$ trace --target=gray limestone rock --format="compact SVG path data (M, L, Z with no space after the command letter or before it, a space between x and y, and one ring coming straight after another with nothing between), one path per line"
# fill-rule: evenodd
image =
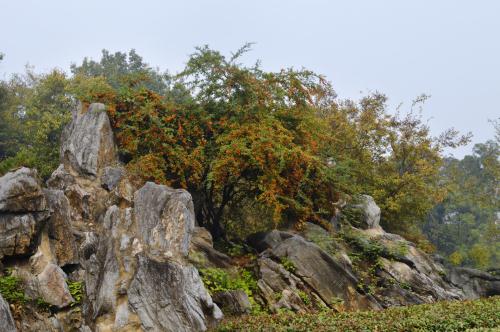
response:
M62 159L64 165L83 175L97 176L100 170L107 166L111 166L117 162L117 153L114 138L109 119L103 104L95 103L89 106L86 111L81 106L73 112L73 119L65 128L62 135L60 152Z
M146 331L164 332L205 331L223 317L219 308L213 303L211 298L205 289L196 269L191 266L184 266L172 261L159 261L140 254L136 273L128 291L130 305L140 318L142 327Z
M64 266L70 264L78 264L78 251L75 238L72 232L71 213L71 209L69 201L62 190L53 190L45 189L44 193L46 197L51 214L50 218L48 221L48 234L54 255L59 266Z
M59 308L64 308L74 301L74 300L69 291L69 289L66 283L66 275L63 270L56 265L51 263L49 263L38 277L39 289L40 294L46 302Z
M250 314L251 310L251 304L247 294L242 290L230 290L228 291L221 291L213 294L213 301L224 311L222 312L232 315Z
M152 182L148 182L134 194L134 207L137 224L141 242L147 245L152 253L160 254L166 257L171 257L177 255L184 257L188 256L191 237L195 223L193 202L191 196L187 191L180 189L175 189L162 185L158 185Z
M10 311L9 305L3 298L0 293L0 331L5 332L16 332L17 330L15 323Z
M372 197L368 195L359 195L359 202L351 207L352 208L360 211L360 220L358 221L359 225L353 225L363 229L367 229L380 228L380 224L381 210Z
M500 295L500 276L495 276L489 273L469 268L455 267L449 268L449 277L452 283L461 288L464 292L467 299L474 299L491 296Z
M103 188L109 191L113 190L119 183L125 173L125 170L121 167L105 167L101 176L101 184Z
M0 258L7 256L25 255L33 252L36 237L44 221L49 217L50 213L47 208L47 203L39 182L36 170L29 169L24 167L12 172L9 172L0 178Z
M47 206L45 198L43 194L36 170L23 167L14 171L6 173L4 176L0 177L0 213L4 212L24 213L45 211Z

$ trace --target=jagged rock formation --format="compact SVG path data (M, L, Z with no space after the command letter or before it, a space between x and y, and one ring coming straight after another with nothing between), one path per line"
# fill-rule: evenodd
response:
M0 257L14 257L8 261L13 274L22 280L28 296L34 300L39 298L60 310L54 316L49 313L18 317L18 329L24 331L204 331L222 318L222 314L205 289L197 270L188 262L187 258L195 225L192 198L188 192L152 183L136 188L119 162L111 128L104 105L93 104L86 110L81 107L73 112L73 121L63 131L61 150L61 164L47 182L48 189L43 189L35 171L25 168L7 174L0 179ZM85 293L81 314L69 306L76 301L68 290L67 280L84 281ZM9 308L0 303L0 314L9 317Z

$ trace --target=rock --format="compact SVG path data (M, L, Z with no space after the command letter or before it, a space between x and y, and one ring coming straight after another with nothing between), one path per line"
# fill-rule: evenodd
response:
M343 300L346 308L351 309L380 309L381 307L375 298L368 294L364 294L358 290L358 280L355 275L344 269L342 265L315 244L307 241L298 235L295 235L286 239L263 254L271 258L274 257L279 260L286 260L289 264L293 265L293 274L298 277L313 290L324 302L330 306L334 306L339 298Z
M307 309L307 305L301 300L297 302L295 297L289 293L297 294L301 290L308 288L301 279L285 269L282 265L266 257L260 257L258 260L259 279L257 285L260 291L260 295L271 311L276 312L282 309L287 309L297 311L304 311ZM326 306L326 304L318 298L318 300L322 306Z
M187 191L180 189L173 189L166 186L156 184L148 182L134 194L134 209L141 242L149 247L151 251L161 252L167 256L172 256L179 255L184 257L188 257L191 235L194 229L194 209L191 196Z
M15 171L6 173L4 176L0 178L0 212L12 212L16 213L39 212L45 211L47 207L45 198L42 191L36 170L23 167Z
M105 167L101 176L101 184L103 188L109 191L113 190L119 183L125 173L124 169L120 167Z
M449 269L449 277L452 283L460 287L463 291L467 299L476 299L482 297L486 297L500 295L500 276L495 276L489 273L469 268L457 267L453 267Z
M191 266L185 266L169 261L161 262L140 254L137 271L128 291L130 305L140 318L142 327L146 331L170 331L174 332L193 331L205 331L223 317L221 311L212 301L203 285L196 269Z
M213 244L211 235L205 228L201 227L195 227L193 232L193 236L191 242L189 255L189 259L194 263L196 267L201 268L214 267L223 268L231 266L231 258L213 248Z
M63 164L60 164L56 170L51 174L50 178L46 181L47 187L51 189L55 189L64 190L70 186L76 183L75 177L68 172L65 168Z
M216 292L213 296L213 301L224 311L222 312L232 315L250 314L251 310L251 304L247 294L242 290L231 290L229 291L224 291Z
M273 230L269 232L260 232L252 235L248 237L247 242L254 248L259 252L269 249L273 248L278 245L285 240L295 235L292 233L277 230Z
M81 106L73 112L73 119L65 128L62 135L60 154L63 160L63 164L73 170L82 175L97 176L102 169L107 166L111 166L117 162L117 153L110 122L103 104L95 103L89 106L87 111Z
M358 203L347 208L351 208L360 212L359 220L355 220L359 223L354 225L355 226L364 229L376 229L380 228L380 221L381 211L380 209L372 197L368 195L360 195Z
M42 297L46 302L59 308L64 308L74 301L74 300L69 291L69 289L66 283L66 275L63 270L56 265L51 263L48 263L42 273L38 275L39 290Z
M0 259L5 256L10 256L25 255L33 252L36 237L44 222L50 214L47 208L47 203L39 182L36 171L23 167L13 172L9 172L0 178Z
M0 331L5 332L16 332L17 330L14 319L13 318L10 311L9 305L3 298L0 293Z
M76 244L76 240L72 232L71 215L71 211L69 201L62 190L47 190L44 191L52 217L48 220L48 234L57 264L61 266L78 263L78 250Z
M42 216L31 214L23 214L19 215L15 214L0 214L0 259L5 256L12 256L25 255L33 252L36 235L41 227L41 221L45 220L48 213Z

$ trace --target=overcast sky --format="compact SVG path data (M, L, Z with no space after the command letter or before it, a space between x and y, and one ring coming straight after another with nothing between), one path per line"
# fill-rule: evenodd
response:
M389 97L392 109L402 102L409 108L412 99L423 92L433 97L426 103L424 114L435 134L452 126L464 132L471 131L474 135L474 142L482 142L495 136L488 119L499 118L500 112L500 1L472 0L367 0L363 1L309 0L179 0L175 1L81 0L0 0L0 51L6 55L0 66L0 76L4 78L15 72L22 72L27 62L38 71L47 71L55 67L67 70L72 62L80 62L85 55L97 59L103 48L113 51L126 51L133 48L150 64L171 72L180 70L194 47L206 44L227 54L248 42L255 42L252 52L244 57L250 63L261 58L264 69L275 70L285 67L308 68L325 75L333 84L340 98L359 98L364 94L375 91L383 92ZM471 150L469 146L454 153L459 157Z

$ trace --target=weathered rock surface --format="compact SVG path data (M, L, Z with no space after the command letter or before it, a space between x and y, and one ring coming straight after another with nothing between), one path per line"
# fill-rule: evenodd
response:
M50 218L47 223L48 225L48 234L51 246L52 246L57 264L62 267L71 264L75 264L79 263L78 254L78 250L75 237L72 232L71 209L69 201L62 190L52 190L46 189L44 192L51 214Z
M0 178L0 259L5 256L10 256L25 255L31 253L34 248L34 242L39 231L42 225L49 215L47 207L47 203L38 178L37 171L23 167L15 171L9 172Z
M0 212L24 213L29 212L40 212L46 210L46 203L38 177L36 170L23 167L14 171L6 173L3 177L0 178Z
M176 190L152 183L148 183L135 193L134 208L121 208L111 205L103 219L103 228L107 236L103 237L89 235L82 250L87 259L85 263L86 273L87 296L90 304L89 317L97 321L96 329L106 326L111 326L116 329L126 326L140 326L147 331L203 331L221 319L222 314L205 289L196 269L186 261L194 224L193 206L190 195L182 190ZM97 247L94 241L99 238Z
M0 293L0 331L5 332L15 332L17 331L15 323L10 311L9 305L3 298Z
M359 202L350 207L351 208L360 212L359 216L358 223L357 227L364 229L381 229L379 224L381 215L381 210L378 206L372 196L366 195L360 195L358 198Z
M50 263L45 266L43 271L38 275L39 291L41 296L46 302L59 308L64 308L74 301L74 300L69 291L66 281L67 277L63 270L55 264Z
M232 290L228 291L222 291L218 292L213 295L213 301L222 309L224 313L232 315L236 315L249 314L251 311L251 304L247 294L242 290Z
M272 231L258 242L261 249L266 245L271 246L261 254L261 257L288 263L290 272L300 280L326 304L332 308L340 298L343 302L347 309L381 309L380 305L374 297L358 289L359 280L351 273L345 269L341 264L315 244L306 240L301 236L278 231ZM267 284L277 283L275 278L266 278L266 274L263 274L264 280ZM281 287L270 287L274 290Z
M91 104L87 111L81 108L74 112L72 121L64 130L61 148L61 164L47 181L48 189L42 189L35 171L25 168L9 173L0 179L0 259L4 256L23 255L18 265L14 265L15 273L24 284L26 295L33 299L39 298L60 309L53 313L46 312L35 317L23 316L20 323L23 331L64 331L68 330L91 331L203 331L216 324L222 317L222 313L207 292L196 269L187 260L195 223L192 199L188 192L150 183L137 190L118 161L116 148L109 120L103 104ZM74 300L67 284L67 278L84 282L85 293L81 311L72 311L69 306Z
M191 266L183 266L172 261L163 262L141 255L138 262L138 268L128 291L130 305L140 318L144 331L203 331L223 317L218 307L213 303L211 298L206 291L196 269ZM208 321L206 317L212 317Z
M177 255L188 256L191 236L194 229L194 208L191 196L187 191L179 189L174 189L161 185L157 185L151 182L147 182L142 188L135 193L134 198L134 206L138 230L140 233L140 239L143 244L149 247L151 251L163 252L167 257Z
M96 103L90 105L86 111L81 105L73 113L73 120L64 130L61 141L61 148L60 152L65 166L69 166L78 173L93 176L97 176L100 169L115 164L117 160L117 153L114 138L109 119L105 110L105 105Z
M453 267L449 269L449 278L452 283L460 287L463 291L468 299L476 299L482 297L497 295L500 295L500 277L492 275L492 274L468 268Z
M195 266L199 268L217 267L218 268L227 268L231 266L231 258L213 248L212 236L205 228L194 226L193 235L191 241L189 256L190 261L192 261Z

